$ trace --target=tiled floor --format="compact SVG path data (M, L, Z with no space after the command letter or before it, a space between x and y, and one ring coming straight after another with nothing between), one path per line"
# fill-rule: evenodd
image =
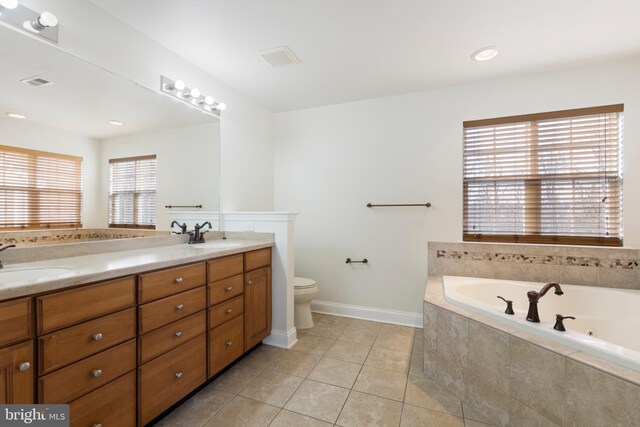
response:
M424 376L422 370L422 331L411 328L314 313L315 325L312 329L298 331L299 342L289 351L263 345L181 406L164 418L157 426L168 427L251 427L255 426L288 427L322 426L365 427L379 426L412 427L422 426L445 427L482 427L488 425L472 410L462 405L459 399Z

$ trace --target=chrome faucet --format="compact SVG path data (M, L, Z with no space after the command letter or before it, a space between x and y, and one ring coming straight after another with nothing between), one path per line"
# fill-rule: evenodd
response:
M197 224L194 226L194 230L191 232L189 232L190 237L189 244L194 244L205 243L204 236L204 234L208 232L206 229L204 232L199 231L207 225L210 230L212 227L211 223L208 221L201 225Z
M6 246L0 248L0 252L1 252L10 248L16 247L16 245L14 244ZM1 261L0 262L0 269L4 268L4 267ZM2 246L1 242L0 245L1 246Z
M527 296L529 301L529 308L526 320L531 322L538 323L540 322L537 305L540 298L544 296L551 288L555 289L554 293L557 295L563 295L563 292L559 284L554 282L546 284L539 292L533 291L527 292Z

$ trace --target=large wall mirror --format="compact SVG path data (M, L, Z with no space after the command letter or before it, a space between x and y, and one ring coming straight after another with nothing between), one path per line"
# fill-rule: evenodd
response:
M41 42L7 28L0 27L0 143L5 152L4 162L0 156L0 218L2 232L51 228L54 223L75 227L74 220L56 218L58 214L81 199L81 226L86 229L127 228L153 228L166 231L170 229L169 209L164 206L202 206L202 211L219 211L219 120L190 107ZM82 158L76 173L81 174L81 193L73 194L73 167L63 162ZM54 161L28 160L26 155L33 153L52 153ZM155 219L143 211L155 205ZM48 190L50 184L63 187L58 193ZM61 166L55 163L56 156L62 159ZM56 185L46 180L58 180Z

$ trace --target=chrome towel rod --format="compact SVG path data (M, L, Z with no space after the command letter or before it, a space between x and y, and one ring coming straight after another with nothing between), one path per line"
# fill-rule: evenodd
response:
M204 206L202 205L165 205L165 208L171 209L174 208L201 208Z
M366 206L370 208L375 207L428 207L426 208L431 207L431 203L427 202L429 203L421 204L374 204L368 203Z
M360 263L367 264L368 262L368 261L365 257L363 260L359 261L351 260L351 258L347 258L345 262L348 264L356 263Z

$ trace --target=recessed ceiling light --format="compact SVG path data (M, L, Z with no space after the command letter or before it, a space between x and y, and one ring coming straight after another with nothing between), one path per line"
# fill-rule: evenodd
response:
M124 126L125 123L121 121L117 120L110 120L108 123L115 126Z
M12 118L19 119L25 119L28 117L22 114L10 112L7 112L6 115Z
M475 51L470 57L475 61L481 62L490 60L494 58L498 55L498 46L486 46Z

